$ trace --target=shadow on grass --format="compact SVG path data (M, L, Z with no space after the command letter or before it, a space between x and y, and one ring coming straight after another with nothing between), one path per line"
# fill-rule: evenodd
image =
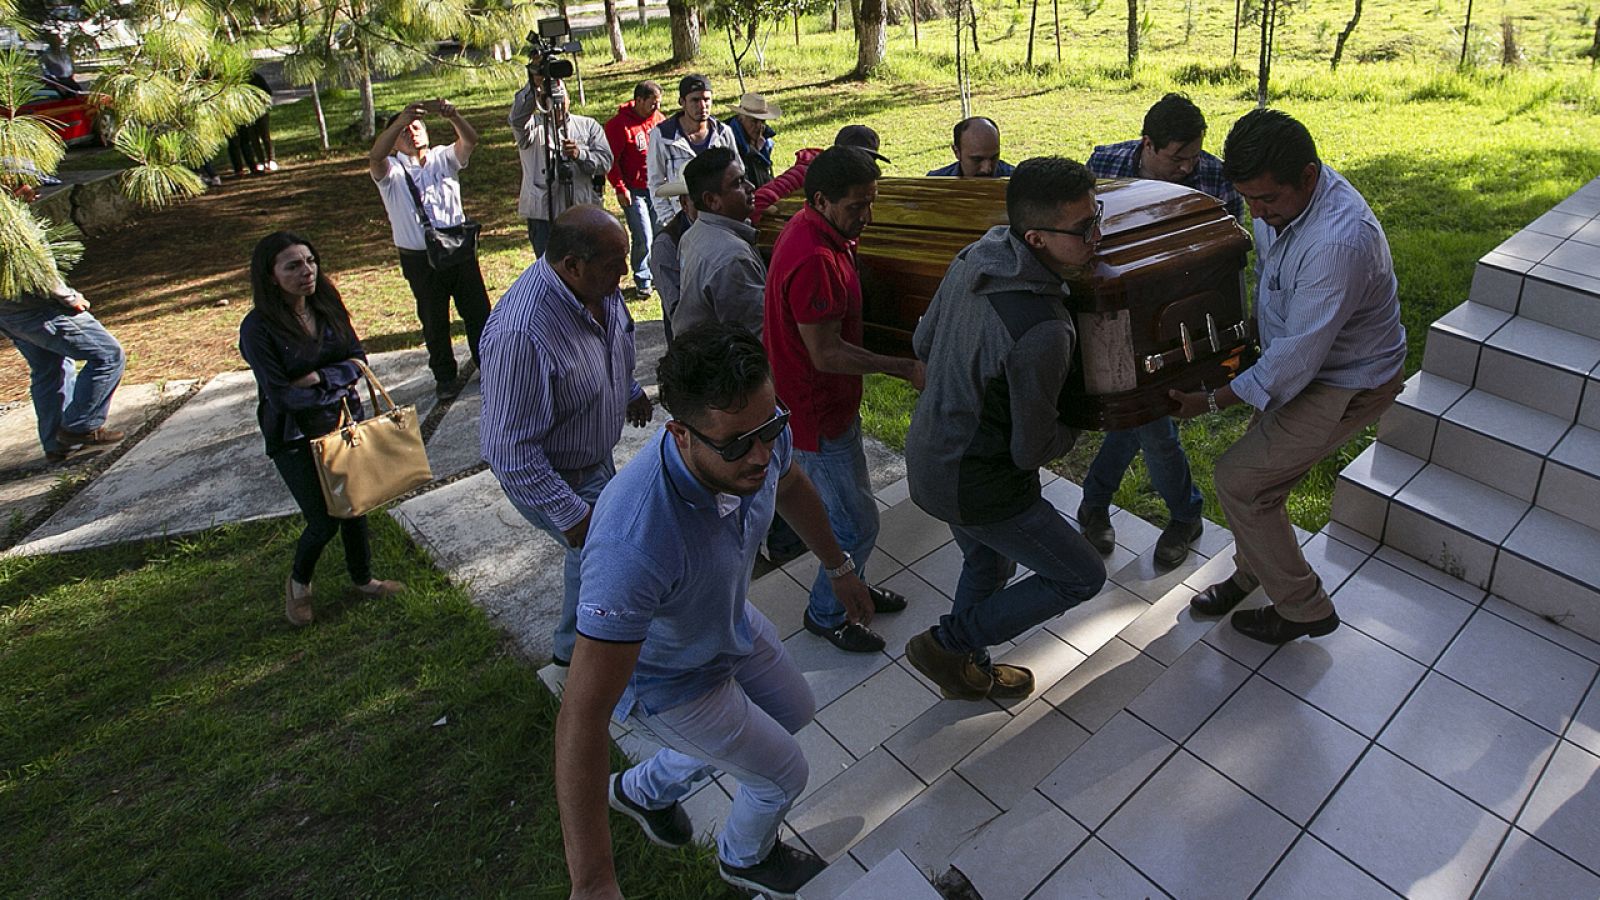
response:
M281 621L282 582L300 525L297 518L221 528L188 538L114 547L63 556L0 560L0 760L0 821L5 829L8 863L0 869L0 894L50 896L524 895L565 898L567 887L550 763L556 703L461 590L448 583L386 515L372 518L377 572L407 581L408 592L384 603L357 600L347 592L339 548L330 546L316 583L318 623L297 631ZM616 855L628 896L724 897L707 850L665 852L646 843L637 829L618 819Z

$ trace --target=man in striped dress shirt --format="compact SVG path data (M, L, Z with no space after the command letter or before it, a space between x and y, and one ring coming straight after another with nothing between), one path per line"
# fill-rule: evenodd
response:
M1365 200L1347 180L1319 160L1311 135L1301 123L1280 111L1260 108L1243 116L1225 142L1224 173L1249 205L1254 224L1259 282L1255 311L1262 351L1260 359L1226 386L1200 392L1170 392L1182 419L1243 402L1257 409L1247 432L1217 460L1215 476L1218 497L1236 537L1235 573L1198 594L1190 604L1201 615L1223 615L1259 584L1272 605L1233 613L1232 626L1250 638L1274 644L1333 632L1340 621L1322 584L1305 559L1284 507L1291 490L1318 461L1333 453L1391 405L1402 388L1407 350L1390 250L1382 228Z
M635 361L634 324L622 300L618 282L628 271L629 239L616 219L597 206L579 205L561 214L553 224L546 254L515 281L491 312L481 341L483 402L480 426L481 452L511 502L529 522L552 536L565 551L562 613L551 644L554 661L566 666L573 652L581 555L596 497L615 473L612 453L626 421L641 426L650 420L653 406L633 376Z

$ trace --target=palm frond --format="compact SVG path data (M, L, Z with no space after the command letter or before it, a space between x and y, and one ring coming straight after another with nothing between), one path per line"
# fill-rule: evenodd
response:
M37 216L28 205L6 194L0 194L0 246L7 250L0 254L0 299L15 300L24 294L42 292L54 287L60 277L53 247L56 243L71 243L60 240L59 233L46 221Z

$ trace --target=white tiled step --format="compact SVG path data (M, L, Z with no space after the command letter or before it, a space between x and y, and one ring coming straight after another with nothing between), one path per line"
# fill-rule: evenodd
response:
M1571 425L1571 418L1560 418L1483 390L1476 389L1468 392L1443 413L1438 423L1430 461L1530 503L1536 494L1545 459L1556 446Z
M1430 325L1426 339L1423 368L1428 372L1464 384L1471 384L1478 367L1481 347L1512 318L1512 313L1503 308L1468 300Z
M1600 640L1600 530L1535 506L1512 532L1499 553L1492 586L1493 593L1591 639Z
M1536 506L1577 521L1592 529L1600 529L1600 431L1581 425L1574 425L1557 445L1549 456L1535 501Z
M1416 473L1394 496L1388 507L1382 542L1435 567L1459 579L1484 588L1489 585L1499 547L1528 510L1530 503L1436 464L1429 464Z
M1383 414L1378 427L1378 441L1425 461L1431 457L1439 419L1470 390L1470 385L1426 371L1419 371L1406 381L1404 388L1393 406Z
M1575 419L1587 377L1600 363L1600 341L1553 326L1518 316L1512 319L1493 333L1482 346L1473 386L1570 422Z
M1336 482L1330 515L1333 521L1374 541L1383 542L1391 500L1426 464L1426 458L1417 456L1380 441L1369 446L1341 472Z

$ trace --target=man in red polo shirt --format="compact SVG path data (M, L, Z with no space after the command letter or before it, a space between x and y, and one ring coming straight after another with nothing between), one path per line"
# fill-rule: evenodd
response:
M763 337L771 362L778 398L790 408L796 460L818 488L836 538L849 557L839 570L819 569L804 617L805 628L848 652L878 652L885 641L861 623L849 621L829 582L851 566L862 578L878 532L878 513L866 466L859 414L864 374L883 373L902 378L921 390L925 376L921 361L872 354L862 346L862 294L855 261L856 240L869 222L881 173L872 156L860 148L835 146L818 154L804 174L805 207L785 225L774 245L764 296L765 327ZM880 587L870 587L875 614L904 610L906 598Z

